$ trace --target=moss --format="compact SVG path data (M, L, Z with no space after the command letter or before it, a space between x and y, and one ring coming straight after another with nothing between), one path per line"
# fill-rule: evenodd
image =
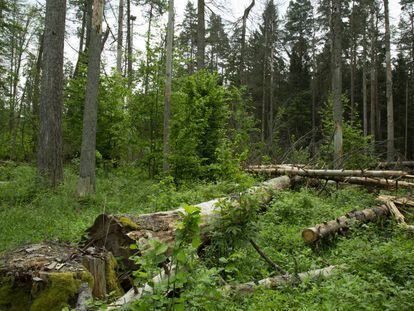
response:
M123 226L132 230L137 230L139 228L138 224L137 224L129 218L127 217L120 217L119 220L122 224Z
M21 286L15 285L12 278L6 277L8 278L0 278L0 310L19 311L23 310L27 310L28 306L30 302L30 288L26 286Z
M108 293L114 292L115 296L121 296L123 293L123 291L119 284L116 272L117 264L116 258L111 254L113 253L108 253L107 257L105 270L106 272L106 279L107 289Z
M76 273L68 272L64 272L62 273L52 273L48 274L48 283L46 288L37 295L33 297L33 302L30 308L30 311L42 311L46 310L55 311L61 311L65 307L69 306L71 302L75 302L82 281L86 281L90 284L92 276L81 275L81 278L76 278Z

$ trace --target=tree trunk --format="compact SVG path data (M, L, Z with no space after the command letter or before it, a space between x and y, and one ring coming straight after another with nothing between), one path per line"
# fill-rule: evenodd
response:
M376 108L377 106L375 101L376 99L376 78L375 80L376 72L376 44L375 25L374 21L375 17L374 8L372 4L371 13L370 32L371 32L370 36L371 42L371 65L370 80L371 78L370 93L371 97L370 100L371 104L370 121L370 128L374 144L377 140L377 134L376 117L377 113Z
M37 161L39 175L51 186L54 187L63 180L62 132L61 127L61 118L63 102L63 58L66 8L66 0L48 0L46 3L46 11L44 37L43 66L40 108L40 122Z
M385 35L386 57L386 87L387 109L387 161L393 161L395 157L394 142L394 114L393 95L392 80L391 57L390 30L389 19L389 11L388 0L384 0L385 20Z
M363 62L362 83L363 105L363 128L364 136L368 136L368 127L369 123L368 118L368 110L367 89L367 48L366 35L366 31L364 28L363 39Z
M100 247L104 247L111 252L116 257L122 257L126 266L131 266L129 259L133 252L129 247L132 243L137 243L144 246L147 245L149 239L156 238L165 243L172 245L174 240L176 222L181 219L181 214L185 210L182 208L174 210L134 216L132 215L108 215L104 214L97 217L92 227L87 230L88 237L84 244L88 246L94 245ZM246 193L255 195L258 199L260 204L267 204L272 199L273 191L290 188L296 180L286 176L282 176L268 181L257 187L250 188ZM208 231L208 225L215 217L219 217L220 202L224 200L230 201L236 209L238 205L238 200L231 198L226 199L216 199L195 205L201 209L201 225L203 228L202 238L207 239Z
M117 72L121 74L122 74L122 64L123 44L123 34L124 14L124 0L119 0L118 24L117 47Z
M153 5L151 2L150 6L147 35L146 46L146 61L144 79L144 94L146 95L148 91L149 83L149 75L150 71L149 70L149 66L151 62L151 31L152 27L153 11Z
M404 142L405 148L404 147L405 153L405 158L407 161L408 157L408 138L409 140L408 133L408 109L409 103L408 105L409 99L409 90L408 81L406 82L405 93L405 136L404 134L405 144Z
M92 25L90 37L90 46L88 52L88 67L83 122L82 141L80 163L80 174L77 189L77 195L81 197L94 193L96 185L95 174L96 150L96 133L97 121L98 99L100 68L101 48L102 26L102 20L104 0L94 0L93 5L93 10Z
M174 0L169 0L169 7L168 20L166 44L166 69L165 92L164 122L163 137L163 169L165 172L169 170L168 158L170 150L170 144L169 140L170 134L170 111L171 99L172 77L173 48L174 26Z
M203 0L198 0L198 14L197 12L198 19L198 23L197 30L198 34L197 47L197 60L198 70L203 69L205 66L205 1Z
M276 276L263 279L258 281L246 283L244 284L228 285L225 287L226 291L234 291L247 293L251 293L257 288L261 287L267 289L276 289L281 286L286 285L295 285L298 281L311 280L315 280L323 278L327 278L331 276L335 270L340 268L336 266L329 266L325 268L312 270L305 272L300 273L296 275L291 274L281 275Z
M341 31L342 33L341 16L341 2L337 1L334 1L333 8L333 62L332 87L334 99L333 106L334 130L334 168L342 168L343 164L343 139L342 126L343 110L341 98L342 92L342 83L341 60L341 55L342 51L341 44L342 38Z
M402 178L408 175L408 173L404 171L395 171L373 170L339 170L317 169L312 169L296 167L288 167L283 165L279 166L275 165L269 166L253 166L247 167L246 171L250 172L267 173L277 175L294 175L306 177L364 177L387 178L391 178L395 177Z
M250 13L255 4L255 0L252 0L251 4L244 10L244 13L242 19L242 30L241 41L240 62L240 67L239 71L240 77L240 84L244 86L247 82L247 78L245 74L245 56L246 36L247 20Z
M303 230L302 235L303 239L307 242L312 243L335 233L342 233L347 231L351 225L352 219L356 219L357 221L364 222L374 221L383 218L388 217L390 214L389 208L385 205L380 206L376 207L359 211L350 212L343 216L338 217L337 219L322 223L317 225L313 227L307 228Z

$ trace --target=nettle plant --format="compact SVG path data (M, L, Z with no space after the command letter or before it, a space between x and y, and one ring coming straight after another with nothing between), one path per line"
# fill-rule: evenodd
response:
M197 251L201 244L200 227L200 208L193 206L188 205L184 206L185 212L181 213L182 220L177 224L175 241L172 247L156 239L150 240L148 245L139 252L143 255L131 257L141 267L134 274L136 286L141 287L146 286L147 290L142 297L131 306L131 310L187 310L214 307L214 302L219 299L220 293L216 288L219 272L216 268L208 269L200 261ZM132 245L132 249L138 249L138 245ZM167 276L162 278L156 278L161 275Z

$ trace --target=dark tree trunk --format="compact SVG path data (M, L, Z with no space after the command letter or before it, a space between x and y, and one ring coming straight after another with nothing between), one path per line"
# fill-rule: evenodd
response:
M240 62L240 67L239 71L240 79L240 84L244 86L247 82L247 78L244 71L245 65L245 55L246 37L247 19L249 15L251 10L254 6L255 4L255 0L252 0L251 4L245 9L242 19L242 32L241 41Z
M386 56L386 87L387 109L387 161L393 161L395 156L394 143L394 112L392 88L392 80L391 57L390 30L389 19L389 11L388 0L384 0L385 22L385 34Z
M103 0L94 0L93 5L93 12L92 25L90 37L90 45L88 53L88 67L83 124L82 140L80 164L80 175L77 187L77 194L82 197L95 192L95 178L96 146L96 136L97 118L99 81L100 69L102 26L103 4Z
M343 109L341 100L342 88L341 56L342 49L341 48L342 33L341 16L341 3L338 1L334 1L333 6L333 50L333 63L332 86L334 100L333 107L334 129L334 168L342 168L343 164L343 142L342 125Z
M62 138L61 119L63 100L63 58L65 27L66 0L47 0L46 5L45 28L44 33L43 70L41 90L40 113L40 123L37 159L38 173L46 183L53 187L63 180Z
M118 73L122 74L122 62L123 42L123 32L124 12L124 0L119 0L118 24L117 47L117 69Z
M204 0L198 0L198 24L197 29L198 31L197 49L197 60L198 70L203 69L205 66L205 4Z

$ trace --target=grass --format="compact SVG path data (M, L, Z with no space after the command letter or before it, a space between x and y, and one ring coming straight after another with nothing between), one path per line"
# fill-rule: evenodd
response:
M328 266L346 264L346 269L341 270L329 279L303 282L295 286L284 286L276 290L258 289L252 294L222 294L213 304L215 309L236 310L414 310L414 238L391 219L375 223L355 224L347 236L337 236L325 241L318 246L306 245L301 238L301 231L305 228L337 217L349 211L367 208L376 205L376 195L357 187L347 187L339 190L330 189L330 193L321 195L312 189L303 189L296 192L288 191L277 192L271 203L254 224L255 228L253 238L266 254L291 274ZM124 168L106 172L98 170L97 195L79 202L73 194L77 179L76 169L66 167L64 184L54 191L36 188L35 169L29 165L0 166L0 181L11 181L0 186L0 250L6 250L21 244L54 239L71 242L77 242L85 230L100 213L140 213L171 209L183 203L198 203L246 188L252 183L251 178L241 185L232 182L210 183L194 183L177 189L171 180L152 181L142 178L140 171L132 168ZM239 283L262 279L275 274L247 242L230 250L226 258L218 261L221 277L229 283ZM198 305L192 308L190 303L187 310L209 309Z
M313 190L304 189L296 193L288 191L278 193L266 213L260 217L257 223L256 241L262 247L266 254L290 273L302 272L331 265L346 265L346 269L340 271L331 278L314 282L306 282L293 286L287 286L274 290L259 289L250 295L242 294L225 297L221 303L229 310L414 310L414 238L392 220L385 220L378 223L356 224L346 237L337 236L324 242L317 247L305 244L301 237L301 231L305 228L337 217L349 211L367 208L376 204L375 195L366 192L355 187L348 187L322 197L318 196ZM237 283L261 279L274 274L249 244L237 250L231 256L233 269L231 279Z
M0 185L0 252L25 243L33 243L45 240L57 240L71 242L77 242L85 231L100 213L144 213L172 209L183 203L194 204L222 196L248 186L253 181L246 178L246 185L241 185L230 182L224 182L209 184L199 182L181 186L178 190L170 179L158 181L149 180L142 177L142 173L137 169L130 167L109 171L98 170L96 195L84 200L78 200L74 195L77 179L77 171L72 167L65 168L65 182L55 190L39 189L36 183L36 171L34 167L27 165L10 165L0 167L0 181L9 181Z

